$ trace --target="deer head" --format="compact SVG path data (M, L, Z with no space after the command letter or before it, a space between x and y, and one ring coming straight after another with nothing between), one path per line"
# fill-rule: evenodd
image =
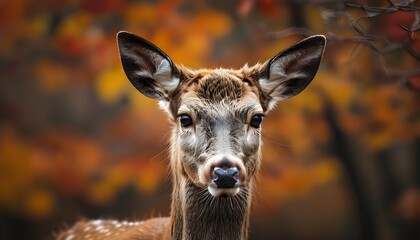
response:
M264 117L275 105L277 101L293 97L306 88L317 72L324 49L326 40L324 36L314 36L306 39L281 52L266 62L250 67L246 66L238 70L225 69L203 70L193 70L177 65L160 49L146 40L130 33L119 32L118 41L123 68L130 82L143 94L147 97L160 101L160 105L169 116L174 126L172 139L174 159L173 170L195 184L198 188L207 189L209 193L215 197L225 196L232 197L243 188L248 188L258 169L261 143L261 124Z

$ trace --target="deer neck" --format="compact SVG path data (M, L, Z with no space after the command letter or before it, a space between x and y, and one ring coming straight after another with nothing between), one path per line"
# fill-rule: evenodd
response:
M198 187L187 178L174 173L171 221L172 239L181 240L204 239L209 239L244 240L248 238L249 215L251 202L251 197L249 189L240 189L242 193L230 198L216 198L210 195L207 190Z

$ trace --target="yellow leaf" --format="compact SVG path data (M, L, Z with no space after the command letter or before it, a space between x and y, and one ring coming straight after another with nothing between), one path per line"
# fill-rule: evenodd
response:
M46 217L50 214L51 214L54 207L55 202L54 197L51 192L48 191L44 189L33 189L28 192L25 199L24 208L29 215L34 218L42 218Z
M339 166L336 160L334 159L327 159L319 162L310 169L311 175L311 182L315 185L323 184L334 179L338 176L339 172Z
M131 177L127 172L127 170L120 166L111 166L111 169L109 169L109 172L106 172L106 176L102 179L93 183L89 186L87 188L86 194L86 198L90 201L96 204L104 204L108 203L113 200L119 190L129 182Z
M166 165L165 167L161 162L155 161L151 161L147 160L147 164L142 165L138 165L137 169L134 174L134 182L139 190L143 192L149 193L155 190L162 181L162 180L164 173L164 169L166 169Z
M58 32L58 36L61 37L65 36L70 37L78 37L82 36L82 35L89 24L91 20L91 16L87 14L82 13L79 13L72 15L64 20Z
M232 22L229 16L220 12L207 10L199 13L194 21L194 23L196 27L196 29L200 29L205 31L216 37L220 37L226 34L231 30L232 26Z
M388 131L384 130L381 130L376 132L368 134L365 137L366 145L370 151L374 151L372 152L378 151L387 147L393 139L393 138L392 134Z
M131 87L131 85L125 76L123 71L120 66L115 66L104 70L99 76L96 82L96 88L99 95L103 100L109 102L116 101L126 90L128 86Z
M143 24L154 23L157 21L157 9L153 5L147 4L132 4L131 6L127 8L127 9L123 15L126 19L126 22L130 23L130 22Z
M86 198L91 202L95 204L99 204L102 205L107 203L112 200L115 194L116 189L115 189L111 186L110 186L105 182L97 182L99 183L94 183L90 185L87 189L86 194Z

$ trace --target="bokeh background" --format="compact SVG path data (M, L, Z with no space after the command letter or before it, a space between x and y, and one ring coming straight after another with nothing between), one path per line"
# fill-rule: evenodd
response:
M320 70L312 84L299 96L281 103L264 121L264 155L261 179L251 219L251 239L330 240L397 240L420 239L420 114L419 1L407 1L391 6L391 1L299 1L249 0L206 1L180 0L170 1L104 0L0 0L0 239L52 239L54 234L82 218L106 218L133 220L168 214L171 190L167 172L169 123L155 102L144 97L133 88L122 72L115 37L118 31L127 30L144 37L159 46L177 63L192 67L237 67L264 61L291 44L310 34L327 34L329 41Z

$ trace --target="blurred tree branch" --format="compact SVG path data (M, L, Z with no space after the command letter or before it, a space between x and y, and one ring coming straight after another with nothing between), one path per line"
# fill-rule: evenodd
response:
M418 44L420 32L420 7L414 6L415 0L407 0L399 2L395 2L391 0L387 0L388 6L382 7L373 6L359 3L361 1L337 1L327 0L323 1L310 0L302 2L308 3L318 9L325 25L335 30L351 30L351 35L331 32L326 33L329 42L344 43L354 43L356 46L363 45L369 48L378 55L378 70L387 77L394 79L415 89L420 91L420 87L409 83L420 76L420 69L406 70L398 70L387 64L383 55L398 51L402 51L410 56L417 61L420 61L420 54L419 50L415 48ZM372 20L381 17L387 17L391 19L390 14L397 12L408 13L414 14L414 19L409 27L399 23L397 29L392 29L397 32L398 36L388 35L379 35L374 33L375 29L384 27L373 25L368 29L360 22L367 19ZM306 36L313 35L314 32L306 28L290 28L285 30L276 32L269 32L268 37L280 38L290 35L299 35ZM358 16L353 15L358 14Z

